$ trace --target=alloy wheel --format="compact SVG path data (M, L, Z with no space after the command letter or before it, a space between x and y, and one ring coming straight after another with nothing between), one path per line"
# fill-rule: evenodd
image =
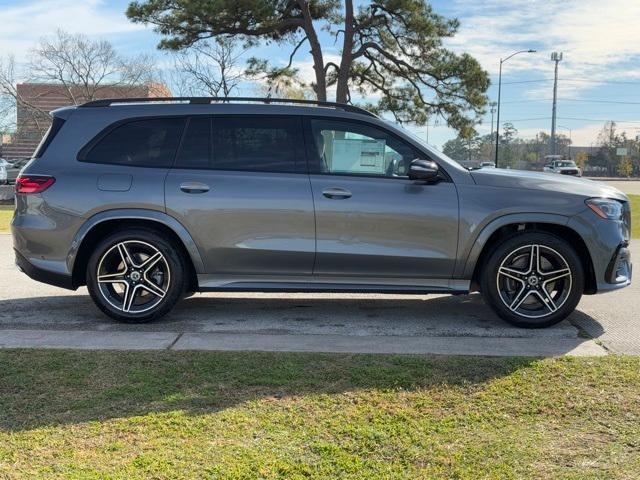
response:
M111 306L120 311L130 314L137 314L149 311L158 305L164 298L168 291L171 279L169 265L165 257L157 248L150 244L139 240L128 240L117 243L106 251L102 256L99 262L97 272L97 282L101 295Z
M520 316L535 319L542 318L552 314L562 307L570 296L573 280L571 270L568 263L562 255L555 250L544 245L533 244L519 247L506 256L498 268L497 277L498 292L501 300L510 311Z

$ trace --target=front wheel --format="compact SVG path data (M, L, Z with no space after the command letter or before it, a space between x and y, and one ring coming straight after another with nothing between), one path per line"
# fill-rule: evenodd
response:
M87 267L86 276L89 293L96 304L104 313L119 321L127 323L144 323L159 318L169 312L185 292L186 282L185 274L186 270L184 259L177 247L151 229L133 228L116 232L99 243L90 258Z
M522 232L509 237L496 247L486 262L482 271L481 286L484 299L501 318L514 325L527 328L540 328L553 325L561 321L573 312L581 298L584 288L584 274L582 264L575 250L564 240L551 234L539 232Z

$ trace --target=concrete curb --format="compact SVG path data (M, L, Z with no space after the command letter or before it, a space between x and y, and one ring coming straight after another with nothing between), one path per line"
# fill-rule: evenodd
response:
M0 348L27 348L137 350L167 350L242 351L316 352L335 353L414 354L553 357L565 355L584 356L605 356L608 352L592 340L577 338L548 338L543 342L527 338L378 336L237 334L209 333L141 332L77 331L27 330L3 330L0 334Z

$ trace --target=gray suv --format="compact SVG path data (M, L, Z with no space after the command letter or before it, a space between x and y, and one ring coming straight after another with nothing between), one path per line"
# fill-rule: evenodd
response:
M505 320L521 327L544 327L559 322L573 311L582 296L619 289L630 284L630 209L627 197L616 189L590 181L549 174L497 169L468 171L406 131L366 111L347 105L289 100L174 98L102 100L54 111L51 128L16 182L16 210L12 225L17 266L34 279L73 290L86 284L95 303L106 314L123 322L146 322L163 316L184 296L197 291L268 291L426 293L462 294L479 290L488 304Z

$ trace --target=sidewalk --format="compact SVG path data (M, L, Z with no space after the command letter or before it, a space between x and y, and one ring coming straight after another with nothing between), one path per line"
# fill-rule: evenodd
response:
M460 355L553 357L563 355L588 356L602 356L608 353L593 340L578 338L546 338L543 343L530 338L461 337L354 336L342 335L291 335L203 333L91 331L27 330L3 330L0 337L0 348L40 348L102 350L197 350L220 351L266 351L344 353Z

